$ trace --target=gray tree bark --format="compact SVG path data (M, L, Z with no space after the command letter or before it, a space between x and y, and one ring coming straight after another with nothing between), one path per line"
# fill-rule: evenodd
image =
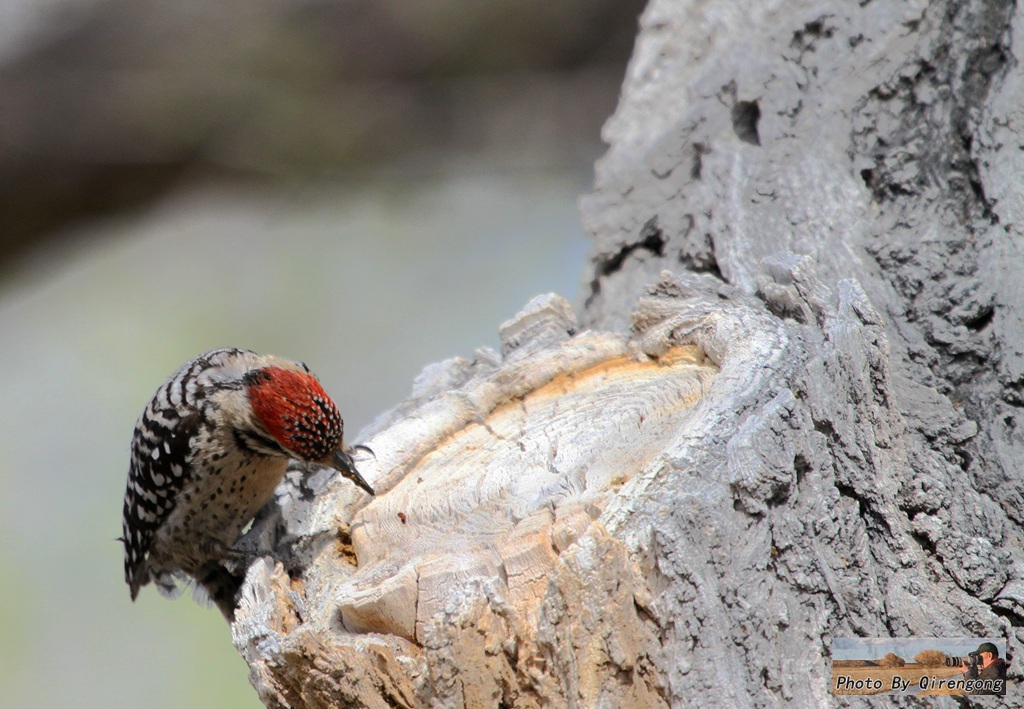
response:
M395 706L606 707L828 705L830 640L844 636L986 636L1018 648L1024 614L1024 556L1021 549L1024 442L1024 206L1017 177L1024 173L1024 133L1019 49L1024 19L1014 3L976 0L763 2L653 0L646 11L618 110L605 127L610 147L581 213L595 247L590 294L579 320L560 296L538 297L502 329L503 353L486 351L426 368L408 401L376 422L362 439L377 455L361 466L381 492L369 505L341 481L292 479L280 492L280 512L253 527L278 553L250 565L233 634L262 699L272 707Z

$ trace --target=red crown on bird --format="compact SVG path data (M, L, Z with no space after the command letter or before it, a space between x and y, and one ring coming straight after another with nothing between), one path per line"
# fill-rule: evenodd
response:
M312 374L270 366L253 371L248 378L248 393L254 414L267 431L287 450L298 458L309 461L322 461L332 455L339 447L342 437L342 421L338 408Z

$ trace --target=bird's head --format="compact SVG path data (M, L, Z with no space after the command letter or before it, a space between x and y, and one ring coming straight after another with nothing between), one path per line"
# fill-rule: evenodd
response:
M269 362L248 369L241 377L241 392L248 405L244 410L245 414L235 425L237 436L253 436L253 441L245 441L249 447L259 449L262 443L263 452L274 452L278 449L293 459L322 464L334 468L371 495L375 493L357 470L343 443L343 422L337 407L316 378L303 364L268 357Z

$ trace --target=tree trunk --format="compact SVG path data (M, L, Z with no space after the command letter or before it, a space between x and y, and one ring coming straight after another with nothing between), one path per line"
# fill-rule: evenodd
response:
M405 706L600 707L822 705L828 703L830 640L845 636L979 636L1005 638L1013 654L1024 615L1024 555L1021 550L1024 443L1024 204L1017 187L1024 168L1021 80L1013 43L1022 35L1022 13L1011 1L768 2L654 0L646 11L618 110L605 128L610 147L581 211L595 247L591 291L580 321L560 296L540 296L501 329L503 349L426 367L408 401L376 422L362 441L376 453L359 466L380 492L369 502L344 481L291 477L280 493L280 512L253 527L277 552L250 566L232 633L263 701L270 707Z

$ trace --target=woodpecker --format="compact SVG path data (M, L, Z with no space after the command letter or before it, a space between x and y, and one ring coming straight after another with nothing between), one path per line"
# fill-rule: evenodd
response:
M244 527L271 498L291 459L333 467L371 496L375 493L358 471L343 443L343 423L337 407L305 364L241 349L225 348L206 352L185 363L157 391L140 416L134 430L122 519L125 575L132 600L152 580L163 595L173 597L177 592L175 578L187 574L203 587L230 621L240 580L226 571L222 563L230 557Z

